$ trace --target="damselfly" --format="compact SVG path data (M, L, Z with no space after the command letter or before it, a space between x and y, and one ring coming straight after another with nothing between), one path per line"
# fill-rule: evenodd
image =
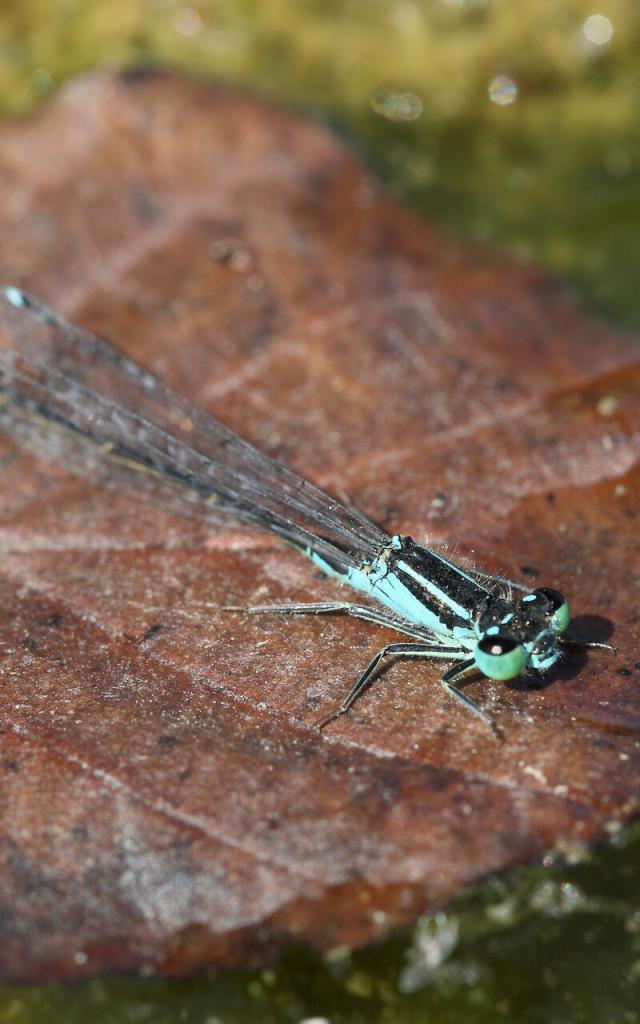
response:
M418 545L409 536L390 536L354 508L344 505L261 452L99 338L72 325L17 288L0 288L0 426L36 449L104 482L145 491L184 511L195 505L217 518L232 516L272 531L304 554L323 570L375 600L379 606L342 601L261 605L243 609L251 613L344 614L388 627L411 639L385 645L371 660L340 705L318 722L321 727L349 709L384 661L391 658L437 658L454 663L439 677L443 688L474 714L492 726L492 718L464 693L459 683L476 670L493 680L511 680L524 671L543 672L555 664L569 639L570 610L562 594L548 586L529 590L521 584L453 563L435 550Z

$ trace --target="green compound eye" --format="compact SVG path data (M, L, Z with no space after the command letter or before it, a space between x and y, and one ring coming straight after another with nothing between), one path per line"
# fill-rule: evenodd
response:
M542 595L544 599L548 602L552 615L551 624L557 635L566 632L570 622L570 611L569 606L563 594L558 591L551 588L539 588L533 593Z
M493 680L509 680L519 675L525 665L526 655L524 648L515 637L508 635L501 635L496 629L496 633L488 633L478 642L474 655L476 664L482 673Z

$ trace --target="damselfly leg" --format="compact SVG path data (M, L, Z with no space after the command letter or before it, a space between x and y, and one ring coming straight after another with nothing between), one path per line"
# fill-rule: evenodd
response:
M437 635L431 631L402 620L399 616L365 605L360 605L347 602L316 602L314 603L293 603L271 604L251 606L225 606L222 610L252 614L279 614L286 615L311 614L315 615L328 614L342 614L378 624L406 634L429 640Z
M369 683L384 659L395 657L416 658L437 658L458 659L466 656L466 651L458 647L435 643L394 643L386 645L373 657L344 700L330 713L319 720L316 724L321 729L336 718L347 712Z
M501 734L493 719L484 711L458 686L453 685L453 679L459 680L477 670L477 666L474 659L468 658L463 662L453 666L445 672L440 679L440 683L448 694L453 697L465 708L488 725L502 738Z
M472 671L477 667L465 648L443 643L443 639L433 632L433 640L428 639L418 643L393 643L385 646L374 656L343 701L330 713L317 722L318 727L322 728L334 719L347 712L366 687L384 659L390 657L404 657L409 658L430 657L465 660L449 669L439 680L446 691L470 711L489 725L495 727L492 719L450 681ZM227 606L224 611L241 611L251 614L343 614L369 621L410 635L429 636L429 631L404 621L393 615L366 605L359 605L346 602L318 602L314 603L291 603L251 606Z
M566 633L558 638L558 643L562 646L576 650L599 649L606 650L617 655L618 650L615 646L604 642L584 641Z

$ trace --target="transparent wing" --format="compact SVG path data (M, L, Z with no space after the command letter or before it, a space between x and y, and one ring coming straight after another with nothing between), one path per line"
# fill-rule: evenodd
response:
M70 470L102 483L152 495L187 515L195 510L215 522L229 516L265 527L301 548L311 547L339 569L371 560L388 540L387 535L354 509L348 508L265 455L101 339L67 322L16 288L0 289L0 427L28 444L38 454L63 462Z

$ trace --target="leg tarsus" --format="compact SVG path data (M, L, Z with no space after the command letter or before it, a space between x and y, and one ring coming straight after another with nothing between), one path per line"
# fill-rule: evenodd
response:
M346 612L351 606L346 602L313 602L311 603L292 603L270 604L251 606L222 606L221 611L244 612L248 614L323 614Z
M321 730L331 722L339 717L346 712L346 709L341 705L323 717L319 719L314 723L317 729Z
M499 739L504 740L504 735L493 718L478 705L457 686L453 685L452 679L460 679L474 671L476 667L474 660L468 660L458 665L454 665L441 676L440 682L446 693L453 697L471 713L488 725Z
M585 641L570 635L564 634L557 639L561 646L570 647L577 650L596 649L606 650L617 655L618 650L615 646L607 643L591 641Z

